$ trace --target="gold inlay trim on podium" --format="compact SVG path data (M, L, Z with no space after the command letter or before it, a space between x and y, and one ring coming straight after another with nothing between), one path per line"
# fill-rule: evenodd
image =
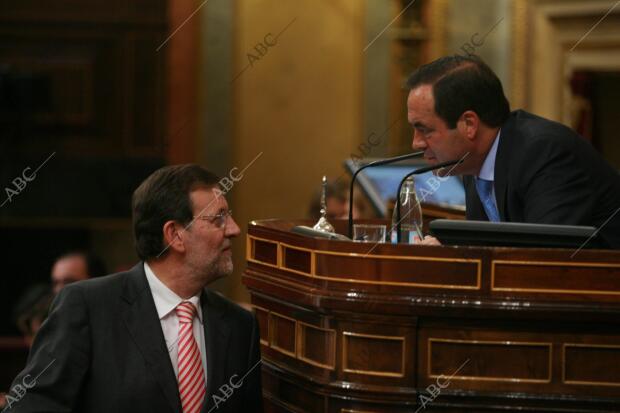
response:
M313 366L330 370L335 370L336 356L336 330L332 329L319 327L308 323L303 322L276 312L268 310L260 306L252 305L254 307L268 312L267 322L268 336L267 342L261 339L261 343L274 350L287 356L292 357ZM331 359L331 364L324 364L303 356L305 350L303 345L302 332L302 327L309 327L318 330L328 332L333 334L329 351L329 356ZM272 317L283 319L294 323L294 353L278 346L274 343L274 323L270 322Z
M269 347L281 353L294 358L297 358L297 320L293 318L286 316L276 312L270 311L268 316L269 318L268 324L269 326ZM294 326L293 341L294 339L293 348L293 352L286 349L280 347L275 344L274 339L274 333L275 323L271 323L271 316L283 319L293 322Z
M428 288L468 290L480 290L481 286L482 260L478 259L405 256L368 255L359 253L346 253L318 250L314 250L302 247L293 246L282 242L268 240L251 235L247 235L246 261L268 266L310 278L335 282L354 283L374 285L383 285L413 287ZM316 267L317 255L329 255L387 260L427 261L432 262L463 263L476 264L476 285L450 284L438 284L392 281L378 281L358 279L347 276L340 278L332 276L316 275ZM311 266L310 273L289 268L283 265L283 248L288 248L311 253ZM257 240L269 242L273 244L277 244L278 260L278 266L259 260L252 256L252 240Z
M563 343L562 348L562 381L564 384L577 385L604 386L620 387L620 382L591 381L571 380L566 380L566 347L596 348L605 348L616 349L620 350L620 345L595 344L579 343Z
M279 242L267 239L249 235L246 235L246 261L256 263L264 265L275 268L280 268L282 261L281 247ZM255 258L255 254L254 241L260 241L276 245L276 265L269 262L259 260Z
M495 283L496 265L508 264L510 265L533 266L549 266L597 268L620 268L620 264L608 263L565 262L561 261L526 261L504 260L491 260L491 291L526 292L548 293L569 294L586 294L609 295L620 295L620 291L598 290L582 290L554 289L548 288L496 287Z
M297 342L298 344L297 349L298 359L303 361L311 365L330 370L335 370L336 354L336 330L332 329L318 327L298 320L297 325ZM303 356L305 350L304 341L302 336L305 327L311 328L332 334L332 340L330 340L329 353L328 357L331 358L331 364L324 364Z
M428 378L438 378L442 376L449 375L451 379L478 381L493 381L519 383L550 383L552 378L552 367L553 353L552 343L544 342L521 342L509 340L510 341L465 340L459 339L427 338L427 368ZM448 372L444 374L432 374L431 351L433 342L442 342L451 343L491 345L520 346L547 347L549 352L548 361L548 377L545 379L528 379L500 377L450 375Z
M343 331L342 334L343 338L342 351L342 364L343 372L364 375L386 377L394 377L401 378L405 375L406 341L406 337L402 336L394 336L376 335ZM350 369L347 367L348 343L347 337L357 337L382 340L401 341L402 343L401 358L401 370L397 373L393 372L377 371L372 370Z
M381 281L363 280L351 278L341 278L312 274L313 277L324 280L382 285L405 286L427 288L439 288L469 290L479 290L481 287L481 277L482 259L453 258L431 257L409 256L394 255L394 256L364 254L358 253L346 253L320 250L322 251L315 251L315 260L317 255L328 255L352 257L386 260L423 261L436 262L463 263L476 264L477 269L476 274L476 285L468 285L438 284L408 282L390 281Z
M310 254L310 274L313 274L315 273L315 250L310 249L302 247L295 246L288 244L280 242L280 247L282 250L282 262L281 269L291 272L306 276L310 275L309 274L305 272L298 270L290 268L286 265L285 258L284 249L288 249L311 253Z

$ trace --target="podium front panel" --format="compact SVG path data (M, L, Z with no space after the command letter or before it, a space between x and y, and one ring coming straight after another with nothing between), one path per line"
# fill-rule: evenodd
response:
M439 247L345 242L310 238L291 233L289 228L306 222L271 220L251 223L247 238L247 267L243 274L261 330L264 394L268 412L412 412L421 409L437 412L476 411L607 412L620 410L620 252L583 250L571 258L572 250L470 247Z

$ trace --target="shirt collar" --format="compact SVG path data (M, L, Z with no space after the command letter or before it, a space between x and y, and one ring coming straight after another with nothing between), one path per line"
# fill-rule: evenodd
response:
M156 275L147 263L144 261L144 268L146 276L151 292L153 296L159 319L161 320L174 310L182 301L189 301L196 307L198 318L202 324L202 317L203 315L201 310L200 293L186 300L183 299L165 285Z
M490 181L494 181L494 171L496 156L501 132L501 128L497 134L494 141L492 146L487 155L478 175L478 178Z

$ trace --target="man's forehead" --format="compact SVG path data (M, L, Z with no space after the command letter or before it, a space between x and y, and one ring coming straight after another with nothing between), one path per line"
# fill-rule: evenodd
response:
M411 90L408 96L407 104L408 114L408 119L410 123L422 120L430 116L435 116L433 90L431 85L421 85Z
M54 273L60 272L64 273L68 271L72 272L81 273L86 273L86 269L87 265L85 259L80 255L69 255L71 256L64 257L60 259L54 264L53 269Z
M205 213L216 212L222 209L227 209L228 205L225 197L217 187L213 187L209 188L198 188L190 192L190 197L194 209L199 211L204 210Z

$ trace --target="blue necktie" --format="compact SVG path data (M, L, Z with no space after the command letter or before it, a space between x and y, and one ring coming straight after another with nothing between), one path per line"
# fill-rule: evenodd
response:
M476 178L475 181L477 191L483 206L488 218L492 222L499 222L500 218L496 203L492 193L493 185L493 181L491 181L479 178Z

